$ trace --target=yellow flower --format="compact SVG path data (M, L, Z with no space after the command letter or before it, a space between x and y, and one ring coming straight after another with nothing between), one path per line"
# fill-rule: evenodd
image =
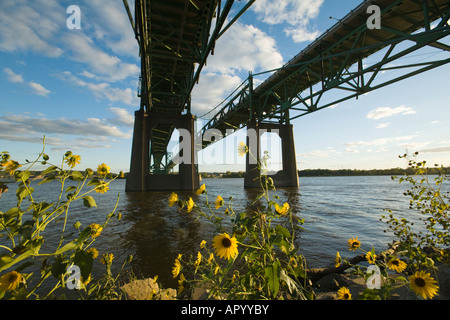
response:
M224 233L214 237L213 242L213 246L215 250L217 255L221 258L228 259L233 259L238 253L237 245L237 241L235 237L230 238L230 236L226 233Z
M191 212L194 206L194 203L191 197L190 197L187 203L187 211L188 213Z
M3 164L3 166L4 170L8 172L9 172L10 175L13 175L15 171L16 170L22 166L16 161L10 160Z
M374 253L370 252L368 252L365 257L366 257L366 260L371 264L375 264L376 259L376 255Z
M205 187L206 189L205 184L203 184L196 192L197 196L198 195L202 194L206 192Z
M283 207L279 206L276 202L275 207L275 209L278 214L282 215L286 215L288 212L289 208L289 204L287 203L284 204Z
M12 272L7 273L1 277L0 278L0 292L12 291L16 289L23 280L23 278L21 274L15 271L10 271Z
M87 250L86 251L86 252L91 254L93 259L96 259L98 257L98 253L99 253L97 249L95 248L91 248Z
M94 223L88 226L91 230L92 234L92 238L94 238L98 237L101 233L103 229L99 224Z
M219 273L220 267L218 264L215 268L214 273L214 275L217 275L218 271Z
M341 287L338 291L337 293L338 297L338 299L343 300L351 300L351 295L349 289L345 287Z
M214 258L214 256L212 252L207 260L207 264L209 265L212 261Z
M336 253L335 262L335 268L338 268L340 265L342 261L340 255L340 253L338 252Z
M98 166L97 171L98 174L102 176L106 176L109 172L110 174L110 167L108 166L104 163L102 163L102 164Z
M174 266L172 270L172 272L173 278L175 278L179 275L181 268L181 264L178 258L176 260L175 258Z
M178 201L178 196L177 194L172 192L172 193L169 199L169 207L171 207L175 205Z
M81 162L81 157L78 155L72 155L66 159L66 163L72 168L73 168L78 164Z
M437 293L440 288L436 285L437 281L430 276L430 274L423 271L417 271L415 274L409 277L410 285L411 289L418 295L422 296L425 299L429 298L433 298Z
M95 187L95 189L96 193L100 193L101 194L106 193L109 189L109 183L101 183L101 184Z
M178 282L179 287L178 290L178 294L179 294L183 291L185 287L184 286L185 280L186 280L183 274L181 274L179 279Z
M202 256L200 252L198 252L197 259L194 263L194 267L197 268L198 268L202 260Z
M393 258L389 261L388 261L387 265L389 269L396 271L400 273L404 271L406 269L407 265L406 263L402 261L397 258Z
M350 239L348 241L348 246L350 251L354 251L358 249L359 248L361 244L359 240L358 241L358 237Z
M297 268L298 266L296 259L293 257L291 257L290 260L290 266L291 264L293 268Z
M204 241L203 239L200 244L200 249L203 249L205 247L206 243L205 239Z
M238 153L240 157L243 157L248 151L248 149L244 142L240 142L240 143L238 147Z
M111 253L107 254L104 254L102 258L102 261L100 261L104 264L111 264L114 258L114 255Z
M222 206L223 206L224 202L223 198L219 195L220 196L217 196L215 203L215 208L218 209Z

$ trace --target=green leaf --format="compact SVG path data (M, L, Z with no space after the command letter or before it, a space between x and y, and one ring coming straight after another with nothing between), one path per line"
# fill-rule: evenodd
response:
M54 166L52 166L44 170L41 174L41 175L45 175L50 173L58 169L58 167Z
M27 170L25 171L17 171L15 172L15 176L16 182L19 181L26 181L28 180L30 176L30 172Z
M78 171L75 171L71 172L71 173L69 177L70 180L77 181L83 181L84 179L84 177L82 173Z
M65 192L67 193L77 189L77 187L73 186L69 186L66 190Z
M83 279L87 279L89 276L91 272L93 264L93 259L91 254L86 252L87 251L77 251L75 255L74 260L74 264L78 266L80 269Z
M93 207L97 207L96 203L93 197L91 196L87 196L83 198L84 207L85 206L89 208Z
M58 255L70 250L71 250L77 247L77 242L75 241L71 241L59 249L55 252L55 255Z
M101 184L100 180L96 179L93 179L87 183L87 186L97 186Z
M290 232L284 227L280 226L282 225L277 225L275 228L275 229L277 233L278 234L284 237L285 238L290 238L291 236Z
M38 185L40 185L51 182L51 181L55 180L55 177L45 177L43 180L38 183Z
M269 266L264 269L265 274L266 278L269 288L272 293L274 298L276 296L279 290L280 284L280 264L279 260L276 260L273 264L272 266Z

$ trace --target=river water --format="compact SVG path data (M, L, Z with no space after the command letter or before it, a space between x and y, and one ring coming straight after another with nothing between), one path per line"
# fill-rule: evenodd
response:
M300 232L297 244L300 251L306 258L309 267L324 267L332 264L337 250L343 258L355 255L347 249L347 240L352 237L358 237L364 249L369 250L374 246L378 250L384 250L393 239L393 235L383 231L388 228L385 222L380 221L380 216L387 213L382 210L389 209L401 216L406 216L413 220L418 218L416 211L409 210L409 199L402 194L409 185L395 182L388 176L369 176L365 177L300 177L300 189L284 188L277 189L276 193L280 198L279 203L289 202L295 216L305 220L304 231ZM131 253L134 258L131 264L134 273L140 277L150 277L158 275L164 284L171 285L171 270L175 257L180 253L195 253L201 240L211 241L215 229L211 224L196 220L194 215L179 212L175 207L169 209L168 202L170 192L125 193L125 180L117 180L112 183L108 192L104 194L94 194L98 207L87 209L81 202L71 207L68 231L76 231L71 225L78 220L85 227L91 223L103 223L106 216L113 208L118 196L119 200L117 211L122 213L122 220L113 220L106 228L95 244L100 253L110 252L114 254L117 268ZM233 207L236 212L246 211L260 191L243 189L244 179L203 179L201 183L206 185L209 199L213 202L217 195L221 195L226 201L233 196ZM60 185L56 181L39 186L36 190L34 196L37 200L54 201L53 197L59 193ZM15 206L15 184L9 184L10 190L0 198L0 212ZM179 196L183 198L191 196L196 203L204 203L206 195L196 195L191 192L179 192ZM45 238L48 243L59 240L58 231L49 230Z

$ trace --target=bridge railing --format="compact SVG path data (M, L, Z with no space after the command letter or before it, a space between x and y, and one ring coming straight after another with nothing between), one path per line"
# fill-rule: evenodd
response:
M230 129L238 130L242 127L243 123L233 123L225 122L225 120L230 119L233 113L245 109L249 111L246 121L251 118L251 110L252 108L251 97L253 90L253 80L251 75L223 101L217 106L207 113L199 118L207 118L207 116L215 111L222 106L222 107L203 127L199 133L203 135L207 130L216 129L223 131L223 127L226 126Z

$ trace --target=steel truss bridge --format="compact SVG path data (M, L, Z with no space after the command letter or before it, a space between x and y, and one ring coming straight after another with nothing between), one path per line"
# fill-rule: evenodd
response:
M446 64L450 62L450 46L443 41L450 33L450 2L446 0L378 0L363 2L282 67L259 74L252 74L221 104L208 113L209 120L198 134L202 135L209 129L219 130L223 137L252 123L290 125L292 120L340 103ZM239 2L243 8L231 18L234 0L135 0L134 20L127 1L123 0L140 47L141 71L139 95L141 99L141 112L149 118L168 118L191 114L191 93L196 83L201 80L201 72L209 55L214 53L215 45L222 34L256 1ZM175 127L170 121L155 121L149 130L150 150L154 171L166 171L174 165L161 160L166 156L168 144ZM381 29L370 29L366 23L371 15L367 10L370 5L377 5L381 10ZM433 54L429 54L426 61L411 63L409 58L428 47L444 59L432 60ZM258 86L254 85L256 76L268 76ZM216 140L202 141L201 148L205 148ZM389 70L389 77L384 73Z

